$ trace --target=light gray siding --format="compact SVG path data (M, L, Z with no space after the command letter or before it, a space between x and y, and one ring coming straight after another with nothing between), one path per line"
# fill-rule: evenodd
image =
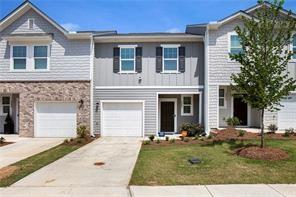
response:
M90 40L70 40L65 37L64 34L57 29L32 9L28 11L0 33L0 80L90 80ZM10 45L3 37L11 34L15 34L17 33L49 33L53 34L53 40L50 49L50 71L34 72L10 72ZM33 30L28 29L28 18L33 18L35 23Z
M125 74L113 73L113 47L116 47L120 44L96 44L95 49L94 81L95 86L195 86L204 84L204 51L202 42L196 42L192 43L171 43L174 44L180 44L186 47L185 73L172 74L156 73L156 47L165 43L128 43L134 45L142 46L143 53L142 64L142 73L132 74ZM142 79L138 80L140 76Z
M100 101L103 100L145 100L145 110L144 115L145 113L144 127L145 135L156 134L157 130L158 115L157 114L157 92L171 92L169 93L176 92L194 92L203 91L198 89L178 88L171 88L167 89L161 88L150 88L128 89L119 89L114 88L110 89L94 89L94 133L100 133ZM190 119L183 119L187 121ZM196 114L193 118L198 115Z

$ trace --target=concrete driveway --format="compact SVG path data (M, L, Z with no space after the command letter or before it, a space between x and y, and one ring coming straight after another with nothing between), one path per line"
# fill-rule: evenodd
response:
M24 138L20 137L17 135L0 135L1 138L1 136L5 138L6 140L11 142L15 142L15 143L0 147L0 168L7 166L21 160L41 152L49 149L63 142L64 138Z
M37 171L14 184L10 187L1 191L0 194L5 194L5 196L22 196L20 195L39 196L42 192L42 196L111 196L129 196L129 191L127 188L132 172L136 162L141 145L141 139L137 138L119 138L108 137L104 138L101 138L77 150L49 165ZM102 162L106 164L100 166L94 165L95 162Z

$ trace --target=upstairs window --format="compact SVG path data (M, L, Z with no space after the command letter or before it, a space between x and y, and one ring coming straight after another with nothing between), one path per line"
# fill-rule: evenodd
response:
M220 90L219 88L219 107L222 108L226 108L226 100L225 93L225 89L221 88Z
M130 47L126 48L122 47L121 49L120 47L120 72L135 72L135 49L134 47Z
M163 47L163 72L178 72L178 47Z
M230 46L229 53L233 54L237 54L241 53L243 49L242 50L242 46L240 42L240 37L239 39L238 35L232 35L234 34L230 35Z
M184 116L192 116L193 114L193 96L191 95L182 95L182 102L181 115Z
M29 29L33 29L34 27L34 19L30 18L29 20L28 18L28 27Z
M39 69L47 69L48 59L48 46L34 46L34 67L36 70Z
M293 54L292 59L296 60L296 34L294 34L292 42L292 50Z
M22 69L26 69L27 57L27 47L25 46L13 46L13 69L18 70Z

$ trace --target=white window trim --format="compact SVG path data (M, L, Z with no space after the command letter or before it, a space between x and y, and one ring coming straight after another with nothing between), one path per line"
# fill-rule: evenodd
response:
M219 87L218 92L218 105L220 109L226 109L227 108L226 93L226 88L224 87ZM220 98L223 98L224 100L224 106L220 106L219 103ZM223 89L224 91L224 96L222 97L220 97L219 93L220 89Z
M13 44L15 45L10 45L10 72L48 72L50 69L50 50L51 52L50 44ZM35 63L34 50L34 46L47 46L47 69L35 69ZM26 48L26 69L14 69L14 65L13 48L15 46L25 46ZM21 59L23 58L18 58Z
M28 29L34 29L35 19L33 18L28 18ZM33 26L34 27L30 28L30 20L34 21L33 22Z
M194 108L193 105L194 107L193 99L193 95L181 95L181 116L193 116L194 112L193 113ZM184 97L190 97L191 103L192 104L184 104ZM184 106L190 106L190 113L184 113Z
M163 44L161 45L162 49L162 55L163 53L162 60L162 72L160 73L180 73L179 70L179 49L180 45L174 44ZM164 58L164 49L167 48L177 48L177 58ZM176 60L177 62L176 70L165 70L164 67L164 61L167 60Z
M12 98L11 100L11 95L1 95L0 98L0 116L7 116L7 113L4 113L3 110L3 106L8 106L10 107L10 112L9 112L11 116L12 111L11 104ZM3 102L3 97L9 97L10 103L8 104L10 105L6 104L3 105L2 100Z
M130 74L137 73L136 70L136 49L137 45L121 45L117 46L119 47L119 59L120 63L119 68L119 70L120 68L119 73L125 73ZM133 48L134 50L134 58L132 59L123 59L126 60L133 60L134 65L134 69L130 71L126 71L122 70L122 64L121 53L121 49L125 49L128 48Z
M228 35L228 53L231 53L231 47L232 49L231 44L231 36L237 36L239 35L235 32L229 32Z

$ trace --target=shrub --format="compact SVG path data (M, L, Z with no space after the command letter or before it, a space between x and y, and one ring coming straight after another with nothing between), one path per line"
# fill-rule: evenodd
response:
M243 137L245 135L246 131L242 130L239 130L239 134L238 135L239 137Z
M3 137L1 137L0 140L0 144L2 144L7 140Z
M212 139L213 137L212 133L211 135L210 133L207 137L207 139Z
M275 133L278 129L278 127L274 124L270 124L268 127L269 132L271 133Z
M151 141L149 140L145 140L143 144L146 145L150 145L151 143Z
M69 142L68 138L67 140L66 138L64 141L64 144L68 144Z
M169 141L169 137L167 135L165 138L165 141Z
M180 140L183 141L184 141L185 136L184 138L184 136L180 136Z
M189 133L187 134L189 137L193 137L197 135L201 135L204 131L204 129L200 124L188 123L183 123L180 128L181 131L186 131Z
M227 118L222 119L225 121L229 128L230 127L234 127L234 128L242 122L238 119L240 118L234 117L229 117Z
M70 138L70 142L73 142L74 140L74 138Z
M175 139L173 138L168 141L171 143L175 143Z
M89 132L86 126L85 125L81 125L77 128L77 132L78 138L86 138L89 133Z
M183 141L185 142L189 142L189 138L187 137L185 137Z
M291 136L294 132L294 129L292 128L288 128L290 129L286 129L284 134L282 135L285 137L290 137L290 134Z
M154 135L150 135L149 138L151 142L153 142L155 137Z
M161 143L160 139L156 139L156 143L159 144Z

